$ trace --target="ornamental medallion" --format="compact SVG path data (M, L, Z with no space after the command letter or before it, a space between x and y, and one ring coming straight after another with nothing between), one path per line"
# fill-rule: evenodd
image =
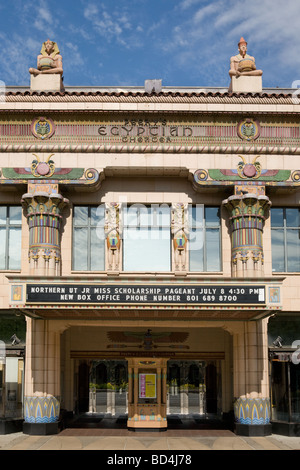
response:
M51 137L55 131L55 126L52 120L48 118L42 117L38 117L32 121L31 127L31 131L34 136L39 139L43 140Z
M237 132L240 138L244 140L250 141L254 140L258 138L260 134L260 126L259 122L252 119L247 118L239 122L237 126Z

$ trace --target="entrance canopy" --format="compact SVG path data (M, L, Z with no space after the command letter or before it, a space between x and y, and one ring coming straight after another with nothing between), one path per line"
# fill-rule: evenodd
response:
M9 276L12 294L10 307L20 310L27 315L35 318L52 319L112 319L116 320L134 319L149 320L157 317L168 320L179 319L210 320L222 319L235 320L251 320L265 317L281 309L281 279L265 279L262 283L254 279L238 279L215 277L209 279L203 278L187 277L183 280L170 276L152 281L146 278L142 281L137 282L127 278L119 277L93 279L93 281L76 277L61 278L58 284L55 278L44 279L42 283L33 277L15 280L14 276Z

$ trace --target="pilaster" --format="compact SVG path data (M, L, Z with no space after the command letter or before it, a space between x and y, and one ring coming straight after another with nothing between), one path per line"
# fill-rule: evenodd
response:
M243 327L234 333L234 412L236 433L243 435L264 435L271 434L270 415L270 407L268 365L267 324L267 319L263 319L255 322L244 322Z
M173 240L173 255L173 271L182 273L188 270L187 248L188 220L188 208L187 204L179 203L172 203L172 220L171 225Z
M24 417L23 432L26 434L36 434L41 435L57 433L60 410L60 332L50 328L50 323L47 321L27 318L27 324L25 382L24 401Z
M120 234L121 230L121 204L112 202L105 205L105 233L107 245L107 249L106 264L108 272L118 272L122 269L121 262L121 238Z

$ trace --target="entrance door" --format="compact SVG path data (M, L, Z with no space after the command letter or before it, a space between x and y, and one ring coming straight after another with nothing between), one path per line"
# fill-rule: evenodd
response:
M103 360L96 360L91 361L89 379L89 411L97 413L108 414L114 416L127 413L128 389L128 374L127 361Z
M216 414L218 409L217 404L217 369L215 364L213 363L209 363L206 367L206 410L208 414Z
M167 415L196 415L203 416L209 414L218 414L218 401L221 395L218 361L176 361L170 360L168 363L167 386Z
M171 362L168 366L168 387L167 414L181 414L180 386L181 382L181 367L179 362Z
M88 387L89 379L89 367L87 363L84 362L79 365L78 376L78 410L80 413L83 412L87 412L89 408L89 391Z

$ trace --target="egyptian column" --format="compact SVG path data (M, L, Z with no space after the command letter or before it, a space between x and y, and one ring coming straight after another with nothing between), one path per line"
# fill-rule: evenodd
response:
M232 277L261 277L264 271L263 234L264 223L268 213L268 210L271 204L269 199L265 194L255 193L249 192L238 194L234 194L222 202L223 206L228 210L229 216L229 226L231 237L231 263Z
M270 425L270 405L268 379L268 371L267 320L263 319L251 322L244 322L239 325L235 325L233 334L234 348L234 412L236 425L239 434L254 435L259 432L267 433ZM231 237L231 269L233 278L256 278L264 276L263 232L265 220L268 215L268 211L271 204L269 199L264 193L264 188L260 188L259 191L248 188L246 184L240 192L235 187L235 194L223 201L223 206L227 209L229 217L229 229Z
M59 275L61 266L61 251L60 242L61 230L63 218L62 213L69 201L58 193L58 185L51 185L44 185L43 191L36 190L36 188L40 189L40 186L30 185L30 191L22 196L22 204L26 212L29 230L29 250L28 257L30 268L30 274L34 275L49 276L55 276Z
M44 434L57 432L60 409L60 379L59 375L60 365L60 333L50 328L50 322L43 320L37 320L33 318L27 319L26 356L26 377L24 397L24 433ZM60 275L61 263L61 249L60 242L63 217L62 213L68 202L58 191L57 185L43 184L44 191L38 191L41 185L31 184L29 192L23 195L22 202L28 220L29 236L29 247L28 258L30 269L30 275L42 277L55 277Z

